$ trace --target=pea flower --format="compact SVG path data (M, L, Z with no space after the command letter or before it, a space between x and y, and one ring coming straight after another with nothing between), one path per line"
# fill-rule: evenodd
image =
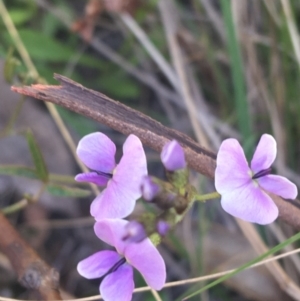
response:
M250 166L248 164L241 146L236 139L226 139L221 145L217 157L217 165L215 173L215 185L216 189L221 195L221 205L225 211L234 216L250 222L261 224L265 224L272 223L278 216L278 209L272 199L266 192L269 192L287 199L294 199L297 195L297 186L284 177L276 175L271 175L271 165L274 161L277 153L276 141L271 135L263 134L254 153Z
M118 165L115 161L116 145L104 133L97 132L85 136L79 142L77 149L77 155L81 160L91 171L87 173L78 174L75 178L76 181L83 182L90 182L102 186L107 186L96 198L91 205L91 214L97 220L105 218L123 218L129 215L133 210L137 199L141 197L141 193L140 186L142 178L147 174L147 164L145 155L142 144L138 137L134 135L129 135L123 146L123 155Z
M148 238L139 243L129 243L123 240L126 225L128 224L128 221L117 219L103 219L95 224L94 229L97 236L106 243L116 248L116 251L107 250L98 252L83 260L78 264L77 269L80 275L89 279L93 279L102 277L102 281L100 285L100 293L105 301L127 301L131 300L134 287L133 272L133 267L137 269L142 275L149 286L156 290L160 290L164 285L166 278L166 270L164 261L157 249Z

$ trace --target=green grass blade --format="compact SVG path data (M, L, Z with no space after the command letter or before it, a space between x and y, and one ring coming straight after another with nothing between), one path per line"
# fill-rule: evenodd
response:
M199 290L188 296L181 300L186 300L210 288L224 281L249 267L254 264L261 261L271 255L277 252L286 246L300 239L300 233L296 234L285 241L279 244L265 253L250 261L241 266L232 272L210 283Z
M250 138L252 134L251 127L251 121L248 106L243 67L240 48L237 38L231 10L231 0L220 0L228 41L228 50L230 58L232 71L232 78L234 89L234 95L237 117L238 126L243 138L243 142Z

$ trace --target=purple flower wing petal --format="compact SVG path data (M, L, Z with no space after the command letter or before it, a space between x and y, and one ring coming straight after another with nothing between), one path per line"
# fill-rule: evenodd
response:
M78 269L79 274L88 279L90 279L99 278L105 274L121 259L120 255L116 252L107 250L108 251L102 251L98 252L79 262L77 266L77 271Z
M94 230L99 239L103 240L103 241L112 246L114 246L119 254L124 254L124 248L128 244L121 239L125 236L126 230L125 226L128 224L128 221L120 219L103 219L103 220L96 222L94 226Z
M180 144L175 140L173 140L164 145L164 146L161 153L161 160L167 170L172 171L173 171L185 168L186 166L185 156L184 151Z
M97 197L95 202L91 205L91 213L95 218L96 220L100 220L104 218L123 218L129 215L134 209L136 201L141 195L141 183L144 176L147 175L147 166L146 157L140 139L134 135L130 135L126 140L123 146L123 156L120 162L115 169L112 180L108 182L107 188Z
M254 183L249 184L244 187L240 188L222 195L221 202L223 209L230 214L243 220L264 225L271 223L278 217L278 208L270 197L264 192L261 189L258 185L256 187Z
M267 134L263 134L257 146L252 159L251 164L251 168L254 173L270 168L276 157L277 151L277 145L275 140L271 135Z
M268 175L257 179L257 180L259 184L263 189L272 193L280 196L287 199L294 199L296 198L298 193L297 188L297 186L286 178L281 176L275 175Z
M218 152L217 157L217 165L215 173L215 186L217 191L221 194L229 192L244 185L251 180L251 171L249 167L242 148L238 141L235 139L225 139L222 143Z
M79 142L77 148L77 155L85 165L91 169L107 173L111 173L115 167L115 159L116 147L114 143L105 134L98 132L84 136Z
M139 243L134 243L128 244L125 250L125 256L128 262L140 272L149 286L156 290L160 290L164 286L166 279L166 268L165 263L162 257L155 246L151 242L148 238Z
M103 280L100 286L100 293L102 297L105 301L129 301L131 300L134 287L133 274L133 270L131 266L127 264L123 264L125 265L120 266L116 271L106 276Z
M86 182L93 183L99 186L104 186L108 184L109 178L102 175L100 175L95 172L89 172L87 173L83 173L76 175L75 180L79 182Z

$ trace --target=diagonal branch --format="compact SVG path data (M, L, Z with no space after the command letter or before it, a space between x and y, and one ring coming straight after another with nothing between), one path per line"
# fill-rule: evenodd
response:
M208 177L213 178L216 165L216 154L203 148L188 136L178 131L169 128L149 117L112 99L101 93L93 90L88 89L64 76L56 74L54 77L62 84L56 86L36 84L31 86L19 87L13 86L12 91L42 100L51 102L57 104L77 113L93 119L110 127L126 135L130 134L134 134L138 136L144 144L157 151L161 151L164 144L171 139L175 139L184 147L186 159L191 168ZM279 209L281 219L300 230L300 206L295 206L293 202L288 202L279 197L272 195L272 197Z
M25 287L36 291L38 295L38 300L61 300L61 298L58 290L59 286L59 274L55 269L51 268L43 261L40 258L35 252L19 235L5 217L5 216L0 213L0 249L9 259L17 274L19 282Z

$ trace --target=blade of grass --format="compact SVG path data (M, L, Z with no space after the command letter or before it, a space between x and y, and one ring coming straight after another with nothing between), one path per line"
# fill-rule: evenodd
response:
M238 268L230 273L210 283L199 290L188 296L182 300L186 300L210 288L226 280L231 277L248 268L252 265L256 263L277 252L286 246L300 239L300 234L299 232L282 243L279 244L273 248L263 254L248 262ZM300 300L299 297L294 300Z
M243 138L243 143L252 136L251 123L247 100L244 75L243 71L243 67L240 48L237 38L235 27L233 20L233 16L231 10L231 1L220 1L227 35L228 43L228 50L230 58L232 70L232 78L234 89L234 95L237 117L238 126ZM249 149L253 149L253 141L251 146Z

